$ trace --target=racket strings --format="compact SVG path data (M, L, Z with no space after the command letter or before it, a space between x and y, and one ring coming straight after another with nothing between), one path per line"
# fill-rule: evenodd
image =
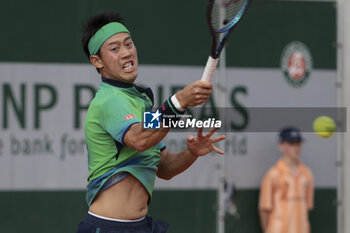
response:
M211 15L212 23L212 27L216 30L218 30L222 28L236 17L239 13L244 4L245 4L246 0L215 0L214 3ZM219 15L221 14L225 16L224 17Z
M220 4L219 6L218 1L215 1L213 7L211 14L211 18L212 26L215 30L221 29L220 28L222 24L222 23L220 19Z

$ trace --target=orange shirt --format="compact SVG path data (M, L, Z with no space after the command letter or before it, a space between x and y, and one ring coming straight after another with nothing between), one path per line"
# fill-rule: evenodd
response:
M312 173L308 167L300 162L297 174L293 174L283 159L280 159L265 175L262 181L259 200L259 206L260 210L266 210L270 212L266 229L266 233L310 233L310 227L308 219L308 211L312 209L313 207L314 185Z

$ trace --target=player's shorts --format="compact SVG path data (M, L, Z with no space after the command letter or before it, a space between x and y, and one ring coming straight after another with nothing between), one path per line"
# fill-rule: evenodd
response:
M121 222L102 219L89 214L88 213L79 225L76 233L126 233L126 232L130 233L134 232L135 233L164 233L167 231L169 224L163 221L153 220L152 217L148 216L141 220L136 222Z

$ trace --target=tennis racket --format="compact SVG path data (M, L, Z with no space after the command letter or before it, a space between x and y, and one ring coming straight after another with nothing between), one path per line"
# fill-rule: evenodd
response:
M212 38L211 53L209 57L204 71L201 80L211 81L213 77L219 58L221 52L233 29L238 23L246 12L252 0L209 0L207 8L207 22Z

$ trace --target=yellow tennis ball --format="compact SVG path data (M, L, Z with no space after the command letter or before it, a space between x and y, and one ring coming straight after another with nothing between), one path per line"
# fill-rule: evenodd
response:
M328 138L332 136L333 135L336 128L336 125L333 119L327 116L320 116L315 119L313 123L313 129L315 133L319 136L323 138Z

